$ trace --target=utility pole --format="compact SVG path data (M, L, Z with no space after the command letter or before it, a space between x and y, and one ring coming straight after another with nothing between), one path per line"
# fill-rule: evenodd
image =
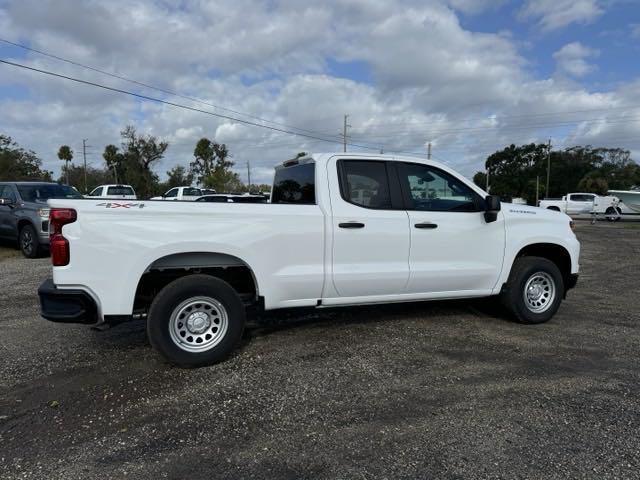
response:
M384 154L384 146L381 146L380 149L380 154Z
M250 194L251 180L250 165L250 161L247 161L246 163L247 167L248 185L248 191Z
M84 190L85 194L88 193L87 186L87 173L86 152L86 143L87 139L83 139L83 151L84 171Z
M488 194L489 192L489 169L486 169L486 173L485 175L486 183L485 190Z
M545 194L547 198L550 198L549 192L550 174L550 164L551 144L551 140L550 138L548 142L547 163L547 170L546 187Z
M536 201L535 206L538 206L539 204L539 182L540 178L539 174L536 178Z
M343 137L343 152L347 152L347 138L348 140L347 129L352 126L348 124L348 119L349 115L345 114L344 116L343 131L342 135Z
M432 145L430 141L428 144L427 159L430 160L431 160L431 153Z

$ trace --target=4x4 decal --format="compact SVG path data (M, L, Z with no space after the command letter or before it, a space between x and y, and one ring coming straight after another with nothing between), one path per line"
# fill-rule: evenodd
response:
M96 206L103 206L106 208L127 208L125 209L134 208L144 208L146 204L142 203L130 203L108 202L104 202L102 203L96 204Z

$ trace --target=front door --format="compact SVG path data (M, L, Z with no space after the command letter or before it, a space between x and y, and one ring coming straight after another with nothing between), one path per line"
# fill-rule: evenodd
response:
M340 184L339 190L331 192L333 244L332 255L332 276L334 288L340 297L353 297L398 294L404 293L409 275L408 259L409 251L409 230L408 215L402 208L402 200L397 179L391 179L387 163L383 161L365 160L334 159L328 163L329 185L333 191Z
M470 186L450 173L429 165L405 162L396 164L410 221L410 277L406 293L422 293L455 292L456 297L467 292L487 292L495 286L501 272L505 245L505 232L503 216L499 215L495 222L487 223L484 218L483 199Z

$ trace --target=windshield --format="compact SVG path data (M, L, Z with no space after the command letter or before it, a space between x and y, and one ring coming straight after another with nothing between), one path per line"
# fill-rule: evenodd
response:
M17 187L19 194L23 201L30 202L40 202L44 203L49 199L78 199L83 198L81 194L71 187L65 185L51 184L18 184Z

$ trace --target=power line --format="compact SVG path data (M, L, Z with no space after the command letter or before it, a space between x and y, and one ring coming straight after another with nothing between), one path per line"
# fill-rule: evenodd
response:
M383 134L372 134L362 133L369 138L406 137L414 136L419 137L445 135L460 133L481 132L500 129L500 131L511 130L534 130L546 128L568 126L579 124L607 123L605 124L631 123L636 120L640 119L640 116L624 116L620 117L605 117L567 121L560 121L544 123L519 125L495 125L483 127L468 127L434 130L425 132L423 131L394 131Z
M601 111L616 110L628 110L640 108L640 104L630 104L632 105L620 106L613 106L597 108L568 111L545 112L525 114L505 115L494 115L496 120L516 118L524 118L537 117L569 115L579 113L597 112ZM378 128L385 128L391 126L414 126L422 129L425 126L433 125L433 121L428 122L406 122L400 123L396 122L380 123L368 123L367 128L371 127ZM485 119L490 117L486 115L478 116L478 118ZM468 118L470 116L464 115Z
M286 134L309 138L330 143L342 143L337 140L324 138L313 135L261 124L231 116L213 112L145 95L77 78L61 74L0 59L0 63L20 68L55 77L64 79L83 84L100 88L114 92L123 94L150 101L184 109L228 120L242 124L266 129ZM352 143L348 143L349 146L360 148L377 150L377 147Z
M277 122L249 114L203 101L203 100L178 93L174 91L155 86L133 79L84 64L59 56L4 39L0 37L1 42L60 61L96 72L105 75L140 86L154 90L214 108L268 123L291 129L299 130L305 132L316 135L323 134L320 132L314 131ZM327 135L331 137L336 135Z

